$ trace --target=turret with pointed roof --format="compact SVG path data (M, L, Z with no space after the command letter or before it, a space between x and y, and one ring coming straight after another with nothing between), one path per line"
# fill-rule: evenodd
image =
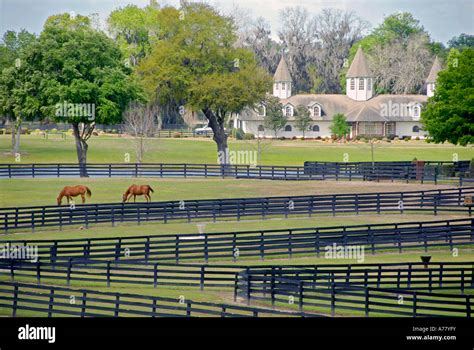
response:
M441 65L437 56L436 55L434 62L432 66L429 74L426 80L427 86L427 96L431 98L434 94L435 87L438 74L442 69Z
M275 72L274 76L273 95L282 99L287 98L291 96L292 80L286 61L282 54L282 57Z
M373 79L372 73L368 64L364 53L360 45L359 47L349 69L346 75L346 95L350 98L357 101L366 101L370 99L373 94Z

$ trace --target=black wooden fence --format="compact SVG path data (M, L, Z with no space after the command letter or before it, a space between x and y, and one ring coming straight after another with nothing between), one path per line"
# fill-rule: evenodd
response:
M460 162L429 162L421 167L408 162L381 162L369 163L365 162L349 163L315 162L305 162L304 166L238 165L158 163L90 163L82 168L76 163L44 163L30 164L22 163L0 164L0 178L19 178L30 177L34 178L69 177L79 177L82 169L89 177L159 177L182 177L186 178L199 177L227 177L257 179L288 180L365 180L378 181L383 180L413 182L434 182L435 184L439 181L459 184L460 186L474 182L474 176L466 169L470 161Z
M468 183L474 181L474 175L470 171L470 160L453 162L433 161L410 162L406 161L374 162L317 162L307 161L304 163L305 175L318 176L324 179L359 179L372 181L389 180L399 180L427 182L434 182L458 179L460 183L464 182Z
M193 234L139 236L133 237L98 238L55 240L28 240L0 241L3 246L10 244L25 250L28 246L36 248L39 258L53 262L74 259L81 260L85 259L132 260L138 260L148 262L173 261L177 263L184 260L207 261L211 259L217 260L273 257L280 256L290 258L295 255L313 255L318 257L326 252L326 247L336 244L340 246L361 246L373 253L382 250L397 250L401 253L403 249L422 248L426 251L432 247L449 246L451 250L455 247L474 244L474 219L457 219L451 220L342 226L263 230Z
M328 287L322 287L316 283L296 280L291 278L267 277L253 278L253 275L243 272L238 275L238 280L234 295L236 300L243 299L250 305L251 300L268 302L277 307L296 307L301 311L321 312L334 316L336 312L354 316L370 316L387 315L411 317L431 317L435 316L466 317L471 317L474 297L470 295L437 293L398 288L383 288L333 283Z
M238 221L243 217L260 217L264 219L268 217L277 216L325 214L334 215L348 213L356 214L363 213L401 213L412 211L436 214L440 212L467 214L471 215L472 207L464 204L467 197L471 198L474 194L474 187L462 187L464 188L422 191L346 194L303 196L193 200L188 200L146 203L112 203L63 206L45 206L0 208L0 228L7 233L11 230L32 229L44 227L75 225L85 225L103 223L115 224L121 222L135 222L140 223L150 221L167 223L172 220L214 220L231 218Z
M0 312L13 316L38 315L50 317L70 316L81 317L199 317L266 317L270 316L293 317L305 317L317 315L299 312L281 311L259 307L251 307L232 304L223 304L203 302L197 302L183 298L179 299L133 294L105 292L83 289L74 289L61 287L12 282L1 282L0 287Z
M427 291L440 290L455 290L463 292L473 288L474 262L441 262L431 263L426 267L420 262L396 263L360 264L283 265L253 266L232 265L178 264L161 263L149 264L142 262L120 262L85 260L80 261L71 259L65 262L32 262L13 260L0 260L0 276L5 280L55 284L62 283L69 285L75 282L106 286L131 285L152 286L156 288L160 286L195 287L202 289L217 288L221 290L230 288L237 292L241 285L242 279L239 275L251 276L252 283L260 283L262 288L270 290L281 279L307 283L319 288L328 288L335 284L339 286L357 286Z

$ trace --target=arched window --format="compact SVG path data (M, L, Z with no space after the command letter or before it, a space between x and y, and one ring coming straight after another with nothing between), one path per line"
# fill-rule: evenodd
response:
M258 127L258 131L260 132L264 132L264 126L263 125L259 125Z
M319 125L313 125L312 130L314 132L319 132L320 130Z
M284 132L291 132L292 130L292 129L291 125L286 125L284 130L286 131Z
M257 111L259 116L266 116L266 107L263 105L261 105L257 107Z
M364 80L363 78L359 78L359 90L364 90Z
M415 125L414 127L413 125L412 131L416 133L418 133L420 130L419 126Z
M313 114L316 118L317 115L318 117L321 116L321 110L320 106L314 106L313 109Z
M292 108L289 106L288 105L285 109L285 112L286 116L290 116L292 115L291 111L292 113Z
M420 107L418 106L414 106L413 109L413 116L415 117L419 117L420 115Z
M355 89L355 79L353 78L351 78L350 83L350 89L353 90Z

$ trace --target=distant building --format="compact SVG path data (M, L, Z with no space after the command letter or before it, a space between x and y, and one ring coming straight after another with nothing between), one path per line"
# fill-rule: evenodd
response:
M292 95L292 80L285 59L281 58L274 76L273 95L280 98L283 106L283 113L288 117L288 124L278 132L277 136L287 138L302 137L303 133L295 126L295 110L298 105L306 106L310 112L313 122L305 133L308 138L331 137L330 127L333 116L338 113L344 113L351 127L350 138L354 138L359 135L364 136L380 136L384 137L395 136L400 137L423 138L427 135L422 129L420 118L422 106L434 92L437 75L442 68L437 57L434 62L427 80L427 95L395 95L391 94L375 95L373 87L374 78L361 47L359 47L346 75L346 94L302 94ZM266 130L264 126L265 108L258 108L257 110L247 109L234 118L234 127L243 129L245 133L252 133L258 137L274 137L273 131Z

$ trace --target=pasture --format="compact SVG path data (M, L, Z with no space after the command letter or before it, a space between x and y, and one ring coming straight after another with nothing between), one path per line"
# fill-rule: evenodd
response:
M0 208L55 205L58 193L64 186L81 184L91 188L92 197L87 199L86 204L118 203L122 201L122 195L131 184L149 184L154 190L152 202L282 196L398 192L456 188L451 185L395 182L343 181L289 181L222 178L39 178L1 179ZM348 213L308 215L275 215L264 218L222 218L197 222L171 221L167 223L143 222L139 225L132 222L90 224L87 228L82 225L46 228L1 235L0 243L36 240L56 240L106 238L194 234L276 229L319 228L340 226L416 222L467 218L459 213L440 212L436 217L433 213L416 211L402 213ZM235 306L247 305L243 300L234 301L234 290L229 287L207 288L179 285L176 278L170 276L171 285L149 285L145 283L112 283L108 286L102 282L87 280L87 276L94 272L93 267L79 269L69 276L69 285L64 279L43 277L41 283L45 285L117 293L127 293L156 297L217 303ZM363 143L340 144L311 140L264 140L261 145L262 153L261 164L274 165L302 165L304 161L342 161L346 153L351 161L370 161L370 145ZM150 139L145 162L182 163L216 163L214 142L209 139ZM474 155L472 147L456 147L448 145L434 145L416 141L380 142L375 144L375 159L380 161L417 159L453 161L453 155L461 159L471 159ZM474 250L471 244L455 244L452 251L448 246L430 246L427 252L419 247L405 249L401 252L381 249L372 254L367 245L364 263L419 263L422 255L431 255L431 263L457 263L474 261ZM283 250L280 255L277 250L275 254L261 258L254 256L232 258L211 258L208 265L224 265L237 271L240 267L341 264L357 264L356 260L349 258L331 259L322 254L296 254L290 258ZM22 135L21 163L76 163L73 139L44 139L40 136ZM130 162L134 162L133 142L129 139L115 136L101 136L90 139L88 163L123 163L126 154L130 154ZM10 138L4 135L0 137L0 163L11 163L15 160L9 152ZM257 151L257 141L229 141L231 150ZM37 283L37 276L17 270L13 282ZM28 308L30 304L26 303L26 308L17 310L19 316L45 316L40 311ZM274 310L297 311L297 306L277 302ZM327 308L309 307L306 311L319 315L329 316ZM272 308L268 300L253 300L251 307ZM11 271L6 268L0 274L0 281L12 281ZM335 308L335 315L352 316L359 313ZM440 291L441 293L472 294L472 289ZM11 308L0 306L0 314L11 315ZM116 278L125 278L134 272L117 272ZM147 270L154 265L143 263L136 268ZM197 266L204 263L201 258L189 261ZM144 197L137 197L137 202L145 202ZM191 273L185 274L181 278L191 278ZM76 197L75 203L80 204L80 197Z

